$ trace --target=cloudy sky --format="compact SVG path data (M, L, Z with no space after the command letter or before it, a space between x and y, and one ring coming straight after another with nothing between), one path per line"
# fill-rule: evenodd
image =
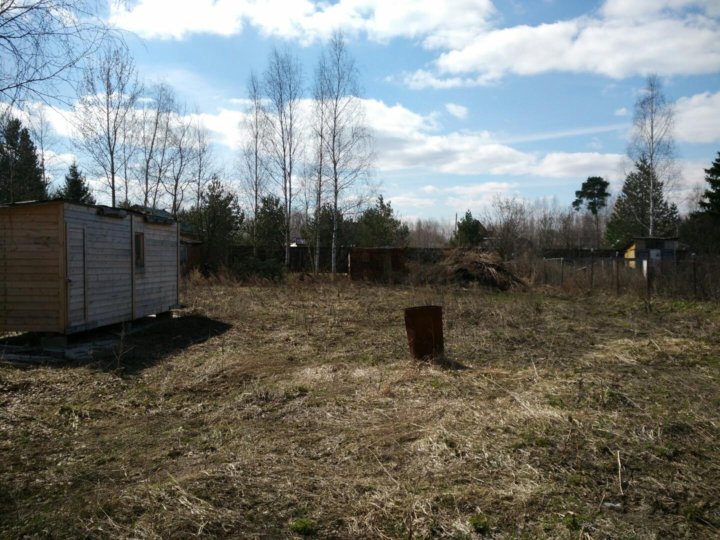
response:
M272 46L289 46L303 62L307 85L321 47L333 30L342 29L360 70L368 124L374 130L377 155L375 177L387 199L406 217L427 216L448 218L467 209L478 211L497 193L527 198L556 197L563 204L569 203L583 179L599 174L612 181L615 192L621 186L633 105L650 72L660 75L666 95L676 106L676 137L684 187L702 181L703 173L720 149L720 0L609 0L605 1L475 0L131 0L111 5L108 15L111 24L125 31L140 72L145 81L163 80L173 85L181 98L198 111L211 133L230 177L241 139L239 128L247 78L251 71L263 72Z

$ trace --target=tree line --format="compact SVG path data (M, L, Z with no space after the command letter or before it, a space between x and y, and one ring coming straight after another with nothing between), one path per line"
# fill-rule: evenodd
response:
M55 0L4 3L0 11L0 37L25 54L32 50L35 56L30 60L23 54L13 55L14 66L0 65L0 94L6 99L2 117L3 134L20 133L20 140L2 140L10 173L0 179L0 202L45 198L78 191L67 186L50 194L44 141L49 132L43 107L27 107L26 112L34 111L33 123L40 125L33 148L27 133L12 114L33 98L48 102L58 80L72 84L76 92L72 100L73 145L83 164L73 164L66 177L76 187L85 182L81 169L101 184L112 206L152 209L167 208L172 215L190 220L206 243L225 244L242 236L258 250L262 215L274 212L267 206L277 198L283 206L282 223L276 223L285 248L285 264L289 263L289 247L302 228L318 254L321 241L332 248L334 273L342 221L357 213L371 198L369 183L373 160L372 137L364 122L364 110L359 95L358 70L341 33L335 33L324 48L310 77L306 78L298 58L288 49L273 49L263 73L253 73L248 80L246 120L238 128L244 141L238 167L220 167L213 155L208 132L177 96L173 88L166 83L146 83L139 78L132 56L123 41L90 15L92 5ZM60 31L55 9L94 23L66 29L67 35L47 45L37 40ZM40 159L32 166L14 159L17 144L29 158L39 149ZM321 217L327 204L332 208L329 239L322 234ZM45 62L54 69L39 72L32 62ZM81 48L78 43L92 36L92 46ZM45 187L36 181L38 170ZM225 204L221 212L212 204ZM213 215L220 221L210 226ZM227 179L238 177L238 185ZM64 51L65 63L57 51Z

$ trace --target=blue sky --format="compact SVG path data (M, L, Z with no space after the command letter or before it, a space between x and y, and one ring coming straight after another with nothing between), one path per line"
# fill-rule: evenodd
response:
M584 178L600 174L610 180L616 193L628 166L625 155L634 102L651 72L661 76L667 98L675 103L678 158L682 176L672 196L681 202L720 149L720 2L716 0L611 0L594 2L497 0L340 0L320 2L309 0L136 0L111 5L108 21L125 32L140 72L145 81L165 80L191 108L196 108L211 133L227 178L231 178L241 136L238 124L242 117L246 82L251 69L262 73L272 46L289 46L302 61L308 86L321 46L334 29L343 30L360 70L368 124L375 132L377 156L374 177L386 197L403 216L449 218L467 209L480 213L496 194L534 199L556 197L561 204L569 204Z

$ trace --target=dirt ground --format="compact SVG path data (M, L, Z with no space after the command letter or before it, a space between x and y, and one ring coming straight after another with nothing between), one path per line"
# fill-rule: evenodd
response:
M311 536L341 538L711 538L720 535L720 305L657 300L650 306L633 297L563 296L549 292L496 292L456 286L423 288L301 282L295 279L283 285L259 286L196 283L185 290L186 310L146 331L126 336L110 355L90 361L21 368L0 363L0 537L190 538L194 536L260 538ZM408 357L402 308L427 303L443 304L448 365L420 363Z

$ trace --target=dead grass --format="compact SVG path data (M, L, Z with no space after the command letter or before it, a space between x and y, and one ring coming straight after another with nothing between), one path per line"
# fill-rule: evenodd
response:
M232 327L209 324L204 339L187 339L190 329L170 323L148 334L126 337L125 372L107 368L105 363L25 369L0 366L0 536L183 538L199 536L253 538L315 536L350 538L539 538L697 538L717 536L720 525L720 308L712 304L656 302L649 313L638 300L599 296L573 297L531 293L490 293L477 288L398 288L293 280L282 286L241 286L222 279L208 285L198 278L186 289L187 316L204 316ZM451 369L411 361L407 352L401 308L424 303L443 304L448 358L469 369Z

